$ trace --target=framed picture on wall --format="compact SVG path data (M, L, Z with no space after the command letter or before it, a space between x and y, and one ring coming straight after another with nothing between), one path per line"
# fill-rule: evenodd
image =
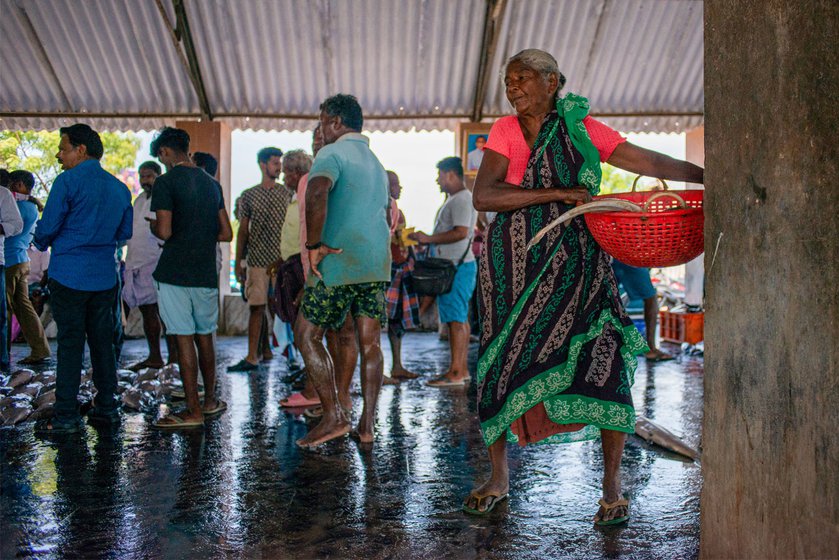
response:
M456 143L459 154L463 162L465 174L474 177L476 174L483 158L483 150L488 138L489 131L491 127L491 123L458 123L456 130Z

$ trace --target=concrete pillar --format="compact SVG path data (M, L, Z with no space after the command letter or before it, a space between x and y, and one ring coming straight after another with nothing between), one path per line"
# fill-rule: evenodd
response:
M175 126L184 130L190 135L190 152L206 152L211 154L218 160L219 166L216 178L221 184L226 206L228 213L232 213L231 182L231 129L227 124L219 122L195 121L177 121ZM219 278L219 287L221 298L230 293L229 277L230 273L230 243L221 243L222 257L222 266Z
M713 253L720 232L723 236L713 269L706 260L705 388L702 465L704 482L701 499L701 557L706 558L839 558L839 217L839 160L835 143L839 124L839 3L832 1L744 0L705 2L706 230L706 259Z
M704 298L704 254L699 256L685 265L685 303L694 306L702 306ZM704 125L686 132L686 160L700 166L704 167ZM687 188L693 189L702 188L702 185L689 184Z

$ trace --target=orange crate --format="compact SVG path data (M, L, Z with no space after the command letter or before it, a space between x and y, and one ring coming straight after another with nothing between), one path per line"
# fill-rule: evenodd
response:
M704 312L691 313L664 311L659 311L660 338L665 341L679 343L686 342L690 344L695 344L704 340Z

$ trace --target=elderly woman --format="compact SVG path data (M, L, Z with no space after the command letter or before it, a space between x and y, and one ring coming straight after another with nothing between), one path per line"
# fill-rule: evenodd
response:
M478 411L492 469L490 480L472 491L462 505L467 514L486 514L508 495L509 481L505 439L520 443L576 441L601 437L604 460L602 498L594 520L598 525L624 523L629 517L629 502L622 496L619 469L626 434L634 431L635 414L630 393L636 365L635 355L647 349L645 342L622 308L609 259L595 241L581 216L552 231L537 245L525 253L527 242L544 226L575 205L588 201L599 191L601 160L634 173L676 180L703 182L702 168L630 144L614 130L588 116L588 100L573 94L559 95L565 80L551 54L530 48L508 59L505 76L506 96L517 114L499 119L492 127L474 187L474 204L477 210L498 212L487 232L479 274L481 334L478 368Z

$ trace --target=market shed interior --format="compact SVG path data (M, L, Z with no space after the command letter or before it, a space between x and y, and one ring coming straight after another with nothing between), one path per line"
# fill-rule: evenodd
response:
M339 90L356 93L366 111L368 130L453 129L457 122L491 120L508 113L498 74L506 58L524 47L538 47L554 53L568 79L567 89L589 95L594 115L622 131L688 131L688 154L702 154L706 171L705 224L706 345L700 550L702 557L831 557L839 555L839 443L837 434L839 389L839 224L835 131L839 129L838 5L834 2L631 0L554 0L535 3L524 0L369 2L316 1L248 2L115 0L106 9L94 2L1 0L0 34L17 39L0 52L5 77L0 86L0 129L51 129L82 120L102 130L147 130L178 122L194 136L197 146L220 157L222 183L229 197L230 128L310 130L320 99ZM268 71L258 62L267 43L282 56ZM141 91L135 77L150 74L158 76ZM358 34L359 21L371 32Z

